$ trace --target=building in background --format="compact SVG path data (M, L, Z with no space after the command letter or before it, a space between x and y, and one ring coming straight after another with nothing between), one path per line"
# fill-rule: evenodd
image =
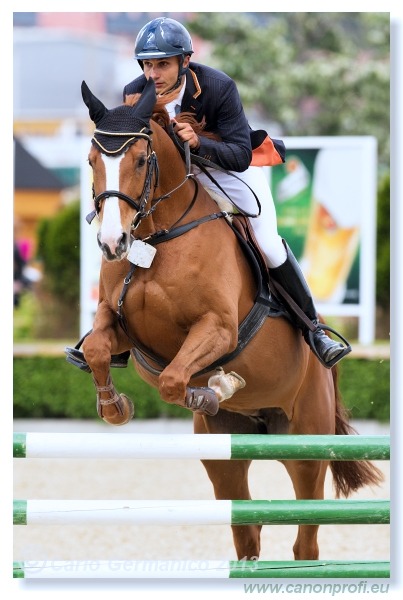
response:
M58 176L51 172L26 150L18 139L14 141L14 204L15 232L19 243L24 245L25 251L24 259L28 262L35 256L37 243L36 232L39 221L43 218L51 217L56 214L68 200L68 189Z

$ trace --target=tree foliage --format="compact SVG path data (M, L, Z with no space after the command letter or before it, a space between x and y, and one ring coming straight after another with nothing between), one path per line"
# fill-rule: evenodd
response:
M345 135L373 135L377 138L380 160L386 166L389 161L389 13L273 13L195 13L195 18L188 24L189 30L206 40L211 41L212 65L224 71L236 81L247 113L253 112L261 119L279 126L281 134L286 136Z
M79 225L80 209L78 201L68 205L54 217L41 220L38 230L38 256L43 263L44 275L47 287L64 304L76 303L79 295L80 273L80 229Z
M378 191L377 220L377 256L376 279L376 294L377 304L388 312L390 301L390 177L387 173L382 178L379 184Z

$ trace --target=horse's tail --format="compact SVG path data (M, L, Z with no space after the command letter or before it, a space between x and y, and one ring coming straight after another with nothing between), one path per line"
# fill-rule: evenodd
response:
M333 483L337 499L342 495L347 498L350 494L365 486L379 485L384 479L382 472L374 465L369 461L363 460L361 461L331 461L330 466L333 477ZM333 380L335 392L335 403L336 435L356 435L357 431L349 424L349 416L347 411L342 402L341 396L338 383L338 368L337 365L332 368Z

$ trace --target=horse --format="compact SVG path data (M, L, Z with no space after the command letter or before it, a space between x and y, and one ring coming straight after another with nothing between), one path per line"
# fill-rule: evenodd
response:
M126 424L133 417L133 404L127 396L116 391L111 375L111 366L119 366L120 357L129 355L140 377L158 390L162 401L178 405L193 412L194 434L242 433L257 434L329 434L352 435L357 433L350 424L339 390L337 366L326 369L306 344L300 331L285 312L267 309L268 301L259 303L266 311L263 319L254 319L250 336L248 318L256 306L258 279L234 225L234 220L198 182L188 165L189 153L175 142L167 124L155 110L156 100L155 88L151 78L137 102L125 103L109 110L82 82L82 96L95 127L88 158L93 174L94 212L87 217L88 222L97 214L99 221L97 239L102 255L99 288L99 300L92 329L82 340L82 363L92 375L97 395L97 411L101 418L114 425ZM382 474L370 461L290 460L283 463L293 484L296 499L323 499L326 471L331 468L336 497L350 495L363 486L380 485ZM217 499L247 500L251 498L248 483L248 470L252 460L202 460ZM239 559L256 559L260 554L260 525L232 526L234 546ZM316 560L319 556L317 525L300 525L293 548L295 560Z

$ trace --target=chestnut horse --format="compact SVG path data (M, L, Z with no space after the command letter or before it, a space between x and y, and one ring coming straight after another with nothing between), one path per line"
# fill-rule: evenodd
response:
M244 333L239 328L256 304L257 279L225 212L190 173L181 153L170 135L153 117L156 100L154 84L150 79L137 103L108 110L82 82L82 94L95 128L88 160L92 168L95 211L99 219L98 243L103 254L100 276L99 301L92 330L83 341L83 362L92 373L97 393L97 413L110 424L126 424L133 415L132 402L114 388L110 370L121 354L130 351L136 370L147 383L157 388L163 401L176 404L194 412L194 432L198 434L234 433L301 434L353 434L337 390L337 368L325 369L310 350L298 329L280 313L276 318L266 317L240 349L238 342ZM330 463L337 495L347 496L362 486L379 484L381 473L370 462L293 460L284 463L294 487L296 499L323 499L326 470ZM204 463L217 499L250 499L247 475L251 460L220 461L207 459ZM261 525L233 526L234 544L239 558L259 557ZM293 548L295 559L316 560L319 555L317 540L318 526L301 525Z

